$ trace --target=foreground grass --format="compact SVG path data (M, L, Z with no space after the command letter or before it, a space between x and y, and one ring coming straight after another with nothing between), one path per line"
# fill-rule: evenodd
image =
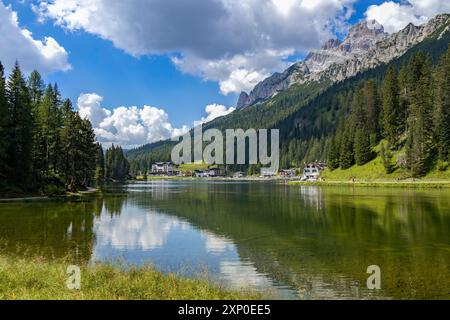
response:
M151 266L127 269L125 270L109 264L102 264L81 267L81 290L68 290L66 284L68 277L66 273L67 268L70 264L63 261L55 262L50 262L42 258L21 258L5 256L0 256L0 300L127 300L216 300L221 299L228 300L245 299L250 300L262 298L258 293L232 291L222 288L207 281L199 280L184 279L174 275L165 275L157 271Z

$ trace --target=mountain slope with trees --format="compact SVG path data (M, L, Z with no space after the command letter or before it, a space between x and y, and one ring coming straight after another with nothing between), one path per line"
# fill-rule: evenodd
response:
M413 106L423 102L429 104L424 115L420 109L410 107L428 120L430 111L443 116L425 123L435 126L447 127L448 99L448 81L442 80L447 78L444 54L448 49L450 41L450 33L439 30L409 50L405 54L389 63L364 71L353 77L335 84L325 81L296 85L265 102L251 106L205 124L204 129L215 128L221 129L254 128L280 129L281 147L281 168L302 167L304 162L319 160L327 160L332 168L344 167L349 168L357 163L361 166L380 154L380 148L374 149L381 141L385 143L390 142L389 146L383 144L385 156L389 156L393 149L406 147L406 137L405 128L408 122L415 120L405 114L411 102L407 101L399 94L406 89L399 86L407 80L414 82L419 75L407 74L412 64L423 71L429 73L429 78L436 82L439 77L441 85L437 91L435 84L429 85L420 75L422 90L434 89L427 93L428 97L411 96ZM147 168L154 161L169 161L173 142L160 142L127 152L132 167L140 169ZM422 136L424 128L421 132L409 132L409 150L416 153L421 141L413 137ZM437 133L441 140L437 147L442 155L447 154L447 132L441 130ZM412 175L420 175L422 164L418 164ZM393 143L399 137L403 137L402 144L396 147ZM424 154L419 162L428 157ZM252 173L254 168L246 166ZM434 109L439 106L440 111ZM367 105L361 101L367 101Z

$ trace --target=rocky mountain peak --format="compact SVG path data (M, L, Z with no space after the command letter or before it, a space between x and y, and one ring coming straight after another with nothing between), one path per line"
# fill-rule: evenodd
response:
M376 36L380 34L384 34L384 27L375 20L365 20L350 28L349 33L347 39L362 38L368 36Z
M341 81L355 75L363 70L370 69L399 57L411 48L428 37L434 36L440 38L450 31L450 14L441 14L430 20L425 25L417 26L410 24L400 31L391 35L384 32L384 27L375 20L365 20L351 27L347 37L342 41L335 39L328 40L321 49L312 52L302 61L296 63L282 73L277 73L258 84L250 94L242 93L236 108L240 109L264 101L287 89L294 84L300 84L313 81L331 80L333 82Z
M336 39L329 39L329 40L325 42L326 43L322 46L322 50L328 50L337 48L342 42L340 40Z

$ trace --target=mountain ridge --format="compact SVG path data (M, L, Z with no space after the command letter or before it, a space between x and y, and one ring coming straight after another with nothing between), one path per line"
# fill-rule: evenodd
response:
M353 76L362 71L373 68L383 63L387 63L404 54L411 48L441 28L445 27L440 36L450 30L450 14L440 14L433 18L423 25L416 26L411 23L398 32L390 35L384 32L383 26L374 20L365 20L350 28L348 36L342 41L335 39L328 40L320 50L313 51L302 61L297 62L281 73L276 73L260 82L249 94L242 92L237 103L237 110L241 110L255 104L268 100L279 93L288 89L293 85L328 80L333 83L341 81Z

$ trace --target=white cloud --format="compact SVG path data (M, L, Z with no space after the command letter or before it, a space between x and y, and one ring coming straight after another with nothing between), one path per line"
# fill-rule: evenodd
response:
M168 115L163 109L159 109L151 106L143 106L142 108L121 106L116 108L111 111L101 106L103 98L97 94L93 93L87 94L81 94L78 99L78 109L81 116L88 119L92 122L98 141L106 145L116 144L124 146L126 148L134 148L145 144L159 141L182 135L190 129L186 125L181 128L174 128L170 122Z
M42 40L38 40L34 39L32 34L29 30L20 28L17 13L13 11L11 5L7 6L0 0L0 60L8 71L11 69L17 59L19 62L23 71L28 72L37 69L43 73L48 73L56 71L68 71L71 67L68 61L68 54L64 48L52 37L46 37Z
M227 108L226 106L217 104L206 105L205 112L208 114L207 117L203 117L200 121L195 123L195 125L208 123L217 118L225 116L237 110L233 107Z
M386 31L390 33L396 32L404 28L410 23L417 25L423 24L436 15L440 13L450 13L450 1L436 0L410 0L406 2L398 3L392 1L388 1L378 5L374 5L369 7L366 12L366 17L369 19L374 19L383 25Z
M106 146L113 144L120 145L128 149L138 147L146 144L181 136L189 131L191 127L186 125L176 129L169 120L169 117L165 110L158 108L146 105L141 108L135 106L129 107L121 106L116 108L111 111L102 106L103 97L95 93L84 93L79 96L77 103L80 117L89 119L93 125L97 140ZM200 120L195 122L195 125L207 123L219 117L224 116L234 111L235 108L227 108L226 106L214 104L206 106L205 111L207 115Z
M164 247L170 232L176 229L181 229L181 222L174 218L163 215L153 211L150 212L138 210L132 208L128 208L119 215L111 215L105 208L103 212L104 217L97 220L94 226L98 240L96 243L96 250L100 247L111 246L115 248L126 248L130 250L151 250ZM100 254L97 251L96 255Z
M82 30L113 42L115 46L134 56L158 54L170 55L181 70L219 83L223 94L252 89L255 84L269 74L283 70L287 53L304 52L317 47L331 36L337 27L341 29L352 10L352 4L357 0L197 0L187 1L165 0L45 0L41 0L35 9L41 19L51 19L58 25L69 30Z

